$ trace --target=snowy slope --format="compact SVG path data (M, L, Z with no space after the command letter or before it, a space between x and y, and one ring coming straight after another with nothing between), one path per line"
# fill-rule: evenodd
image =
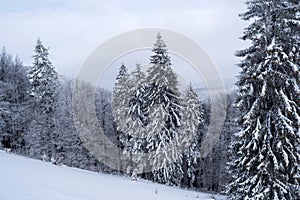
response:
M195 192L161 185L144 181L132 181L128 178L102 174L66 167L62 167L36 160L34 160L0 151L0 200L128 200L182 200L195 199L204 200L209 199L210 194ZM216 199L225 199L225 196L216 196Z

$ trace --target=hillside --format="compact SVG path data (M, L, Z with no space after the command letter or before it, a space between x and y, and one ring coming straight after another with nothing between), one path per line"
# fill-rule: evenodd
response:
M210 199L210 194L192 191L171 187L161 185L141 180L133 181L128 178L102 174L61 166L57 166L52 164L15 155L0 151L0 158L1 162L0 169L0 200L75 200L120 200L141 200L185 200L194 199L205 200ZM225 199L225 196L215 196L219 200Z

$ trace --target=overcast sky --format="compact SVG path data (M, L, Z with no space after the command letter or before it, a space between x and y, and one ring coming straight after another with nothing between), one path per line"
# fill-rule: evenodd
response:
M244 1L238 0L192 0L186 1L170 0L89 0L1 0L0 11L0 46L4 46L10 54L17 55L22 59L25 65L31 65L34 45L39 36L46 46L50 46L50 58L59 73L67 76L74 77L79 73L80 67L91 52L103 42L120 33L140 28L154 27L173 30L187 36L203 47L216 65L224 81L227 86L234 83L239 70L236 66L238 59L233 55L236 50L246 47L246 43L238 39L247 25L237 15L247 10Z

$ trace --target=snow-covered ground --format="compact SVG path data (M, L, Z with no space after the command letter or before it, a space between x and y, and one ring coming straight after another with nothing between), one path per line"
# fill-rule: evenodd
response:
M128 200L181 200L196 199L203 200L210 199L210 194L195 192L173 187L169 187L141 180L137 181L132 181L128 178L90 172L73 168L56 166L52 164L15 155L0 151L0 200ZM225 196L216 196L218 200L225 199Z

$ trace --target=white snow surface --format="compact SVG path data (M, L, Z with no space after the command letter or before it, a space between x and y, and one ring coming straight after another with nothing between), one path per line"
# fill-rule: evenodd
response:
M211 194L182 189L175 187L170 187L142 180L134 181L129 178L103 174L62 166L57 166L52 164L15 155L0 151L0 200L128 200L188 200L192 199L197 200L210 200ZM216 195L216 200L226 200L225 196Z

